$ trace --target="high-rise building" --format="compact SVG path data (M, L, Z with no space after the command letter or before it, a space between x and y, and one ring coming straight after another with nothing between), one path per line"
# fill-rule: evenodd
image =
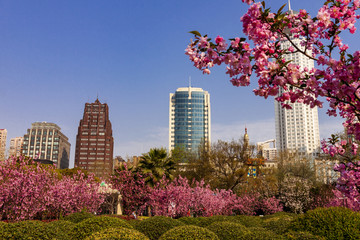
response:
M112 174L113 166L113 145L114 143L112 135L112 127L109 118L109 109L106 103L102 104L98 99L93 103L86 103L85 106L83 117L80 121L76 141L75 162L75 166L86 170L93 173L97 176L103 178L107 178Z
M310 156L313 158L319 155L320 149L319 120L318 122L318 111L317 107L312 108L308 105L301 103L290 103L291 109L286 109L281 107L281 103L275 101L275 111L276 133L277 151L286 151L296 153L301 156ZM291 62L298 65L302 68L312 69L314 66L314 61L299 52L293 53L285 56L285 61L293 61ZM295 38L291 38L292 42L297 45L300 49L304 49L301 45L301 39ZM290 41L284 41L280 43L282 49L288 49L291 45ZM280 92L281 94L284 90L282 88ZM290 7L288 11L292 11Z
M53 162L57 167L57 168L64 169L69 167L70 145L68 138L61 132L61 128L57 124L45 122L36 122L32 123L31 127L24 136L22 147L22 155L43 160L48 160Z
M13 156L18 157L21 155L21 150L23 142L24 137L14 137L16 138L11 138L10 143L10 145L9 156Z
M5 129L0 129L0 161L1 161L5 160L6 147L7 130Z
M190 87L178 88L175 93L170 93L169 116L169 149L171 150L178 146L179 147L183 147L188 150L196 151L201 143L203 142L207 148L211 141L211 122L210 99L210 94L202 89Z

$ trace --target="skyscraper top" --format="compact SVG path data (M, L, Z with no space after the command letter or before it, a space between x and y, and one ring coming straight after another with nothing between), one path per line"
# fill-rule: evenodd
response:
M288 0L288 5L289 11L292 11L291 6L290 0Z

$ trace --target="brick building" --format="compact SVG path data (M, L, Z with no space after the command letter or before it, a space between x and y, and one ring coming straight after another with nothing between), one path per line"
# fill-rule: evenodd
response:
M83 117L80 122L76 139L75 162L75 166L93 173L98 177L106 178L109 177L113 169L113 145L114 143L112 135L112 127L109 118L109 109L106 103L102 104L98 99L93 103L86 103L85 106Z

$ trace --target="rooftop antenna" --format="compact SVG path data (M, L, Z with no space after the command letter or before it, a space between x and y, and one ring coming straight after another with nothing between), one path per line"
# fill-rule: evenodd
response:
M191 88L191 76L189 76L189 88Z

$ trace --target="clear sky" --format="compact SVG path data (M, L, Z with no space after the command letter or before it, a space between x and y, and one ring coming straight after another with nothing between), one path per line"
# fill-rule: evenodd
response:
M106 102L109 106L114 138L114 155L125 157L145 153L152 147L168 147L168 127L169 93L188 85L188 78L191 76L193 86L209 91L211 98L212 124L212 140L222 139L226 140L237 139L243 136L246 124L251 142L264 141L275 137L274 108L273 99L265 100L251 93L255 85L244 88L232 87L225 72L225 66L216 67L211 75L204 75L192 66L184 51L192 36L188 32L194 29L214 37L220 35L226 38L243 36L240 18L246 11L247 5L238 0L176 0L95 0L0 0L0 127L8 130L7 148L11 138L24 135L33 122L40 121L53 122L60 126L71 143L71 166L75 155L75 141L79 122L82 117L85 102L94 102L98 94L100 102ZM321 139L326 137L342 129L341 120L328 117L325 110L319 110ZM291 5L294 10L304 8L312 13L322 5L322 0L292 1ZM351 51L359 49L359 32L347 39ZM287 0L267 0L266 4L275 11Z

